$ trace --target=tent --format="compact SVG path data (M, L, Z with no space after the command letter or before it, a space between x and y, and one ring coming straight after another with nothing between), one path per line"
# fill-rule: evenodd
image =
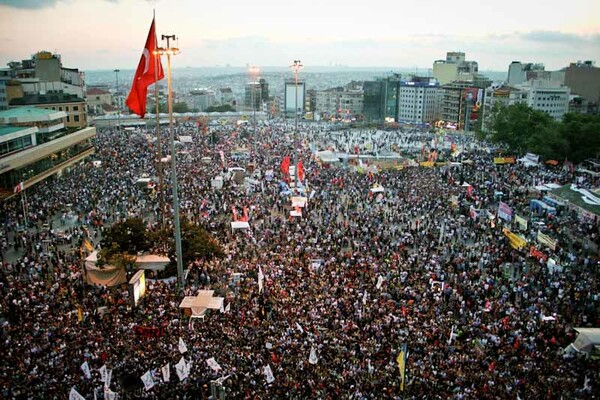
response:
M138 268L148 270L163 270L170 263L170 259L168 257L156 255L149 254L147 255L137 256L135 263Z
M88 284L101 285L112 287L127 282L125 270L124 268L110 265L104 265L101 267L97 267L97 251L93 251L85 260L84 266L85 272L85 279Z
M384 193L385 191L384 187L379 185L372 188L370 190L371 193Z
M292 207L298 207L303 208L305 207L307 203L307 198L305 197L295 196L291 198L292 203Z
M232 221L231 224L232 233L237 229L249 229L250 227L249 223L246 221Z
M590 354L595 351L599 351L600 347L600 328L590 328L576 327L573 329L579 333L579 334L574 342L568 345L563 352L570 353L578 352Z

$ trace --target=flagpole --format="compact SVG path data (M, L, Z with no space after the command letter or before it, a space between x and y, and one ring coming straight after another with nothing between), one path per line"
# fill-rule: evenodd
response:
M159 105L158 73L158 68L154 67L155 79L154 87L155 91L156 113L156 126L157 148L157 155L158 185L159 197L160 217L159 215L161 227L164 227L165 223L165 217L164 190L163 192L164 184L162 157L162 146L160 130ZM156 59L155 67L159 65L158 61L160 57L158 51L155 55ZM155 17L155 12L153 9L153 20Z
M179 287L183 290L184 284L183 268L182 259L182 249L179 210L178 187L176 169L176 155L174 141L172 101L172 87L171 64L171 56L178 53L179 49L170 47L170 40L176 40L175 35L161 35L161 41L166 39L167 43L166 49L158 49L158 51L167 55L167 71L168 93L169 126L170 134L171 166L171 175L173 198L173 210L174 214L173 218L174 224L175 237L176 257Z
M22 187L21 195L22 199L22 203L24 218L24 222L25 228L27 231L28 227L28 220L26 207L27 197L26 199L25 187L24 182L21 183Z

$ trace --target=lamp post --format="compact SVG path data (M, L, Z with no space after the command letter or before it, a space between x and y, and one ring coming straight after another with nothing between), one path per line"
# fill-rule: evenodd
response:
M161 35L161 40L166 40L166 48L157 48L157 54L166 54L167 58L167 71L168 93L168 103L170 139L171 161L171 175L173 196L174 228L178 280L179 288L183 290L184 284L181 236L179 213L178 184L176 170L176 156L174 140L173 119L172 90L171 61L171 55L179 54L179 49L175 47L170 47L170 40L176 41L176 35Z
M259 68L255 66L251 66L249 69L249 73L251 77L252 81L251 83L252 93L252 100L253 122L253 132L255 138L256 136L256 111L255 96L256 84L256 80L259 74Z
M119 69L115 69L114 72L115 72L116 80L116 89L115 94L118 112L118 118L119 132L122 132L121 121L121 109L119 99L119 85L118 74L120 71Z
M294 62L291 66L292 71L294 72L295 78L295 128L293 138L293 162L296 169L295 172L295 186L297 187L298 180L297 161L297 157L296 142L298 134L298 77L299 73L303 66L300 60L294 60Z

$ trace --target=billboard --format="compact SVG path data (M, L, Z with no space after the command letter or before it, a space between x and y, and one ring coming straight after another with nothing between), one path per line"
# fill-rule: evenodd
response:
M296 104L296 87L295 82L285 82L285 112L293 114ZM305 101L305 83L299 80L297 88L297 103L298 109L303 110Z
M145 294L146 289L145 278L145 270L142 269L137 271L135 275L131 278L129 282L130 286L133 296L134 306L137 306L140 300Z

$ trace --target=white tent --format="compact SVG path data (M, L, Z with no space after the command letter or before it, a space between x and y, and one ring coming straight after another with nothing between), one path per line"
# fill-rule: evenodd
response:
M306 206L307 202L307 197L295 196L291 198L292 202L292 207L298 207L303 208Z
M249 229L250 227L249 223L246 221L235 221L231 222L232 233L237 229Z
M138 268L148 270L163 270L170 262L169 257L149 254L147 255L137 256L135 263Z
M579 334L574 342L567 346L564 351L568 353L578 352L591 353L594 349L600 347L600 328L587 328L577 327L573 329L579 333Z
M302 217L302 213L301 211L291 210L290 212L290 216L295 217Z
M384 193L385 191L384 187L382 186L378 186L370 189L371 193Z

